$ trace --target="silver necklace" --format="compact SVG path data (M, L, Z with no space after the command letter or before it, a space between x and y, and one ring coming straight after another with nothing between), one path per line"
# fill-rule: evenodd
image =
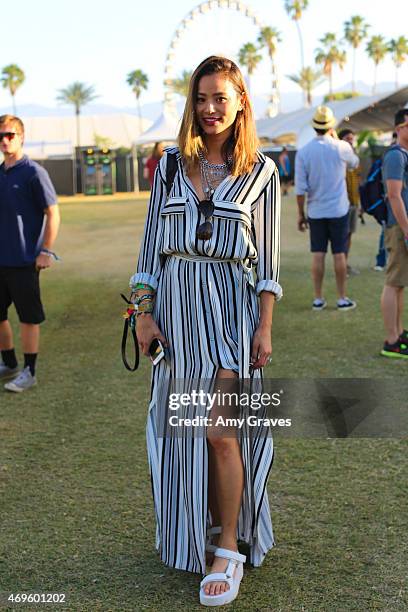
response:
M211 164L204 156L203 151L198 151L201 180L204 194L209 199L211 198L215 190L228 175L231 169L233 160L231 155L228 155L228 161L221 164Z

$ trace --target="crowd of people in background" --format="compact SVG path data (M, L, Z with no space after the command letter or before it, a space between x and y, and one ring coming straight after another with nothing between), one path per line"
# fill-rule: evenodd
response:
M322 292L327 248L330 242L333 257L337 291L337 309L341 311L352 310L357 306L356 302L346 296L346 277L360 272L348 264L352 235L356 232L358 215L362 215L360 205L361 164L355 150L355 133L350 129L344 129L337 135L335 130L336 120L331 109L325 106L319 106L313 118L312 125L316 133L315 138L297 152L295 163L295 184L298 208L298 228L301 232L309 228L314 294L312 309L319 312L328 306ZM381 230L378 252L374 269L380 271L386 268L385 283L381 298L381 307L386 337L381 353L384 357L408 359L408 333L403 324L403 292L408 283L408 107L396 113L392 146L386 151L381 162L376 163L383 184L385 212L385 218L380 220Z
M56 257L51 249L58 233L59 217L56 194L46 171L23 154L24 126L18 117L8 115L0 117L0 147L5 159L0 169L0 230L1 234L0 259L0 378L6 382L6 390L20 392L36 385L35 371L39 344L39 325L44 319L39 287L39 270L48 268ZM312 307L314 311L322 311L328 306L323 291L327 247L331 245L337 289L336 307L340 311L353 310L358 304L346 294L347 277L360 271L350 265L349 258L353 235L361 215L359 189L362 178L360 161L355 150L355 133L350 129L344 129L337 134L334 128L336 120L330 108L319 106L311 122L317 136L296 153L294 173L287 148L283 147L277 161L282 193L286 197L294 178L298 209L298 229L303 232L309 229L314 297ZM374 270L385 271L385 284L381 299L381 307L386 335L381 354L387 357L408 359L408 333L403 324L403 291L408 282L408 108L396 112L392 145L384 156L382 166L383 180L387 198L388 219L382 222ZM20 321L25 366L19 371L11 328L8 322L8 308L14 302ZM163 143L157 142L145 163L144 172L152 186L157 167L163 155ZM10 190L10 180L15 188Z

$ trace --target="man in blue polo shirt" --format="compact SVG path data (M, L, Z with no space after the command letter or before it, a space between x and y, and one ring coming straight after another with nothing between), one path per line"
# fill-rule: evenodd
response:
M4 156L4 161L0 168L0 349L1 353L0 370L0 380L13 379L4 385L6 390L14 392L22 392L36 384L35 368L39 348L40 324L45 318L40 296L39 277L40 270L49 268L56 255L51 250L58 233L60 219L55 190L45 169L35 162L31 161L23 152L24 128L23 122L17 117L3 114L0 118L0 149ZM8 320L8 308L13 303L16 309L21 327L21 339L24 356L24 368L19 372L11 327Z

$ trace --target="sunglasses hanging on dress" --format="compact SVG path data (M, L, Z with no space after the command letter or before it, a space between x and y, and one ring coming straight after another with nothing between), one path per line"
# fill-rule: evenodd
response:
M210 164L204 156L203 152L199 150L199 162L200 172L203 190L207 197L203 200L199 202L198 207L200 214L204 216L205 221L198 226L196 233L197 239L205 241L211 239L213 232L213 225L210 220L214 212L214 204L212 198L215 190L228 175L232 166L232 156L228 156L227 162L222 164Z

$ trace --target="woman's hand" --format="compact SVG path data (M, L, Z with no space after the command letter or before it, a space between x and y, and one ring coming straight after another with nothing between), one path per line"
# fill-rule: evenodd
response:
M156 338L160 340L165 347L168 346L166 340L157 325L150 313L137 315L136 324L136 332L137 338L141 351L145 356L149 356L149 348L152 341Z
M251 360L253 369L257 369L265 366L272 352L271 329L271 325L264 326L260 325L255 332L252 343Z

